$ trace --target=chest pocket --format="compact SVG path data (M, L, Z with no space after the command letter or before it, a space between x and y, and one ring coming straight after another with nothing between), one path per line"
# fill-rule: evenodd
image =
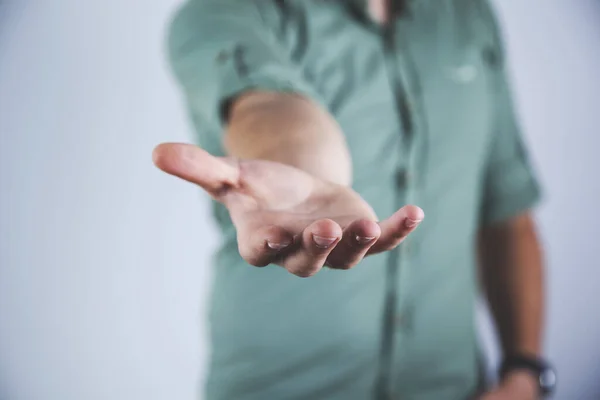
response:
M457 5L455 9L441 10L432 8L429 12L434 13L436 26L433 32L426 30L432 27L420 25L411 46L411 53L420 82L424 118L427 126L428 158L439 169L441 164L446 172L455 177L463 171L475 171L484 155L491 133L493 107L489 66L485 59L487 49L482 44L470 20Z
M489 88L488 70L482 60L482 49L472 43L467 43L464 48L454 50L450 49L449 54L438 58L437 62L433 64L434 68L426 84L423 96L428 109L435 112L428 113L432 129L430 133L447 145L455 144L464 148L466 144L476 148L478 144L483 144L489 131L491 114L491 102Z

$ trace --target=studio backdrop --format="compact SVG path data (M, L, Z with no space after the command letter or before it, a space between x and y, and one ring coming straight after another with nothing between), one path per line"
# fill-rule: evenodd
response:
M190 400L198 397L209 349L206 342L205 309L211 276L210 253L218 241L215 227L210 221L208 201L199 190L158 172L151 163L151 149L161 141L193 141L179 94L167 68L163 45L166 26L177 0L62 0L58 1L5 0L0 3L0 400ZM534 162L545 188L545 200L538 213L549 269L549 310L546 349L560 372L557 400L600 400L600 217L598 211L600 182L600 3L596 0L505 0L496 2L504 26L518 105ZM481 328L492 366L498 359L488 319L481 313Z

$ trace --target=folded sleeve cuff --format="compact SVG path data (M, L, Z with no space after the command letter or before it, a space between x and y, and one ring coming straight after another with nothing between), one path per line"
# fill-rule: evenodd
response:
M297 69L281 63L273 63L255 67L250 70L245 68L243 61L234 59L229 61L229 65L224 65L221 70L220 89L218 96L217 111L221 128L226 123L228 107L234 99L245 92L252 90L296 94L306 98L324 107L326 106L319 93L302 77Z
M523 166L512 173L502 173L488 181L488 190L484 198L481 219L482 225L487 225L501 222L528 211L538 205L542 198L542 192L539 184L537 180L530 170Z

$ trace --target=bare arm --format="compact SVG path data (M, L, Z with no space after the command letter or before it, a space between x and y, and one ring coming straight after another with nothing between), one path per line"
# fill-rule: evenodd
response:
M544 311L544 272L541 251L532 217L528 213L498 224L481 229L479 242L482 282L498 331L504 355L508 356L518 354L539 355L541 351L541 340ZM535 382L530 382L531 390L535 390Z
M155 164L164 171L199 185L227 207L237 232L240 255L251 265L260 266L276 263L285 267L289 272L302 277L313 276L324 264L337 269L348 269L356 265L366 256L395 248L423 219L423 211L415 206L405 206L384 220L379 221L372 208L350 187L351 177L350 157L342 132L333 118L313 102L298 95L266 92L249 92L239 97L230 108L223 141L229 157L217 158L194 146L178 144L161 144L154 152Z
M349 187L351 180L351 161L345 140L340 128L330 114L311 101L297 95L281 93L261 92L249 92L235 101L230 110L229 122L224 141L225 147L229 155L243 159L258 159L278 162L298 168L316 177Z
M332 116L319 105L320 92L305 78L299 66L289 58L287 49L273 39L273 33L262 14L270 1L258 8L258 2L215 1L211 2L187 2L174 18L169 33L169 54L172 67L195 117L202 127L198 132L211 134L224 131L222 142L228 157L217 157L198 147L186 144L166 143L157 146L153 154L154 161L163 171L198 185L226 207L236 230L239 255L252 265L263 266L273 263L280 265L295 275L306 277L316 274L323 265L338 269L352 268L366 256L394 249L424 218L423 211L415 206L407 205L380 220L370 205L352 189L351 159L342 131ZM227 114L223 119L223 105Z

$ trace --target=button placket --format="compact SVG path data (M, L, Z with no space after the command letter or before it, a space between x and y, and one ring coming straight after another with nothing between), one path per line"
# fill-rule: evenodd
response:
M396 315L394 321L396 326L400 332L404 333L408 333L412 329L413 315L413 310L410 304L405 304Z

